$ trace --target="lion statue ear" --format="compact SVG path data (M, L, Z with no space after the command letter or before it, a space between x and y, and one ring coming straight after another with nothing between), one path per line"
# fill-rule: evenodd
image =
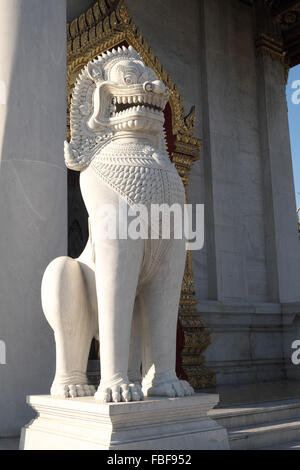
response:
M87 71L89 78L95 82L102 79L103 75L102 71L100 67L100 64L96 62L90 62L87 67Z

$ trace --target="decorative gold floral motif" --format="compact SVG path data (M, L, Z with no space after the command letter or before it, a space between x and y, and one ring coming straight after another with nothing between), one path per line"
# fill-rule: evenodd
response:
M89 61L107 50L122 44L132 45L140 54L147 65L153 69L161 80L170 88L170 103L172 114L172 132L175 137L175 150L171 156L187 190L189 179L189 173L195 161L200 158L201 141L193 136L195 127L195 107L185 117L183 100L177 87L170 76L163 67L151 48L143 37L138 27L134 24L124 0L98 0L93 6L67 26L67 41L68 61L67 82L68 104L70 104L72 89L79 72ZM196 309L192 259L191 252L188 252L186 267L183 281L179 313L185 339L185 343L182 355L184 369L192 385L198 389L215 385L215 375L204 367L204 358L202 354L210 343L210 335L200 315ZM69 115L68 117L68 130L69 128Z

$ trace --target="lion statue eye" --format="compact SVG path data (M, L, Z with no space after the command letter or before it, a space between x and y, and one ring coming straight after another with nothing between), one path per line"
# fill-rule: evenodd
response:
M132 75L127 75L124 77L124 81L126 85L131 85L137 82L137 77L136 77Z

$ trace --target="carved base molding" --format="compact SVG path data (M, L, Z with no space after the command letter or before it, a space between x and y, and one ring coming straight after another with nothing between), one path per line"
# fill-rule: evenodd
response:
M229 450L227 431L208 416L208 412L215 407L219 400L219 396L214 394L200 394L192 397L166 399L162 398L148 399L142 402L120 403L111 403L103 404L98 402L91 397L70 399L57 399L47 396L36 396L28 397L27 401L38 414L38 417L22 430L20 445L20 450L175 450Z

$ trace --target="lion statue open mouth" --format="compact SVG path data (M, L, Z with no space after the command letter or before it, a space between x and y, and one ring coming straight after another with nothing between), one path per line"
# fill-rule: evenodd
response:
M175 372L176 338L178 307L186 258L185 239L156 237L144 239L117 238L104 240L100 235L101 209L108 204L115 209L118 222L122 224L120 208L123 203L128 209L141 205L150 208L154 203L170 207L175 204L183 206L186 200L183 184L168 156L164 131L164 110L169 98L169 91L132 47L123 47L104 54L88 64L81 73L75 85L71 106L71 141L65 144L65 160L68 168L81 172L80 179L81 192L89 214L90 238L82 255L76 260L66 257L57 258L47 267L42 284L42 300L44 313L55 333L57 360L56 374L51 390L51 395L69 397L95 395L96 399L107 402L140 401L145 396L179 397L193 394L193 390L187 382L178 379ZM95 337L100 339L101 382L97 391L87 381L86 370L91 341Z

